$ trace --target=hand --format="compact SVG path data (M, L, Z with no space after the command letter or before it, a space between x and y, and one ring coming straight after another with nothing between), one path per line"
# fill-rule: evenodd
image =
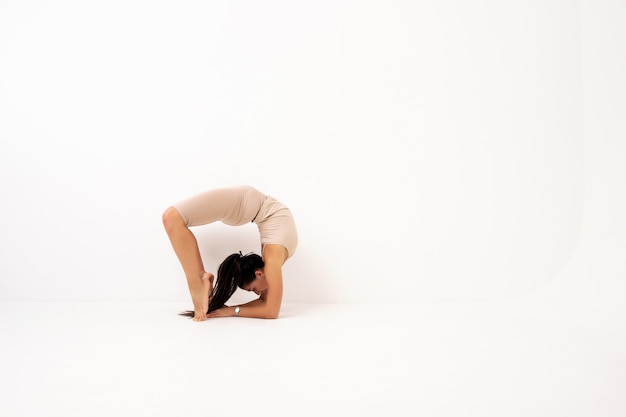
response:
M207 318L226 317L230 317L234 316L234 308L232 307L223 307L221 308L213 311L206 316Z

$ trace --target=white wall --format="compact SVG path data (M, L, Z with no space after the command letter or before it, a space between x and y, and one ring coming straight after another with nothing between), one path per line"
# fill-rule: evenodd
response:
M596 336L588 338L595 341L608 340L603 335L616 338L610 343L603 342L605 352L608 346L623 350L626 345L626 308L624 304L626 289L626 190L624 185L626 178L626 86L624 75L626 71L626 2L618 0L585 0L581 2L583 31L584 146L585 188L583 225L579 243L572 258L553 280L529 297L521 297L514 303L506 302L516 311L539 318L544 322L551 320L559 323L570 322L577 329L592 329Z
M286 302L374 301L382 297L403 301L437 301L493 299L529 293L550 281L567 263L580 237L585 198L608 198L605 192L588 184L597 180L583 165L590 157L600 166L605 156L583 140L583 75L593 65L582 58L581 12L593 13L594 5L569 0L499 1L317 1L148 2L139 0L98 2L60 1L5 1L0 4L0 214L4 220L0 238L0 300L186 300L185 280L160 224L160 214L169 204L206 188L247 182L287 203L295 214L300 233L299 251L285 267ZM197 230L207 268L212 269L229 252L259 250L254 225L236 229L216 224ZM599 203L593 210L598 219L605 215ZM623 169L612 179L617 182L623 178Z
M583 62L585 163L585 210L583 234L583 241L587 243L593 240L601 240L616 244L626 244L626 76L626 2L618 0L606 0L598 1L582 0L582 9L584 36L583 46L584 58Z

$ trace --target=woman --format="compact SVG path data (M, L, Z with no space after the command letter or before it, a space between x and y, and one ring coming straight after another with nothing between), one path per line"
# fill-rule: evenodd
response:
M281 307L283 287L282 282L282 266L295 252L298 241L297 231L291 212L284 204L250 186L239 186L206 191L171 206L163 213L163 223L174 250L183 268L195 311L185 314L193 317L193 321L202 321L208 317L225 317L236 316L258 318L277 318ZM253 253L244 255L240 252L227 257L218 268L217 281L213 287L214 274L205 271L196 239L189 227L208 224L219 220L226 224L235 226L253 222L257 224L260 233L262 257ZM256 293L259 298L243 305L235 306L224 306L238 287Z

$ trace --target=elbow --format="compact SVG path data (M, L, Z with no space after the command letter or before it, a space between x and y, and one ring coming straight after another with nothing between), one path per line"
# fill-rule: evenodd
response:
M271 310L267 312L264 318L269 319L277 319L279 316L280 311L278 310Z
M265 319L277 319L279 316L281 308L281 303L272 302L268 302L268 300L261 298L263 302L264 306L263 310L260 316Z

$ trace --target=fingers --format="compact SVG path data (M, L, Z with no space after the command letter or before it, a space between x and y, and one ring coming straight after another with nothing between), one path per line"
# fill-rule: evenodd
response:
M218 309L211 312L205 315L205 319L206 318L227 317L228 316L225 312L223 308L222 309Z

